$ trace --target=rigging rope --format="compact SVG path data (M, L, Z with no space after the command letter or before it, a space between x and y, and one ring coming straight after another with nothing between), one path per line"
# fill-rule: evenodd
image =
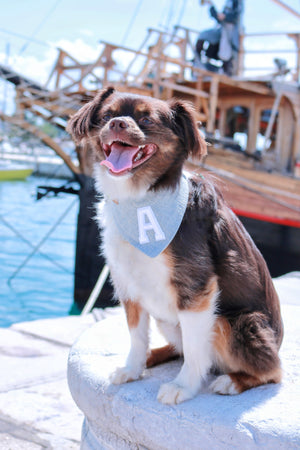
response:
M30 39L34 38L34 37L40 30L44 25L54 11L58 5L62 0L57 0L40 23L36 28L30 37ZM20 50L19 55L19 56L28 48L29 44L28 40L22 47Z
M137 5L135 9L131 19L129 23L126 31L121 42L121 45L124 45L127 39L131 29L134 23L140 8L143 2L143 0L139 0Z
M26 265L29 261L45 242L56 228L62 221L73 207L77 201L77 197L66 209L63 213L58 219L52 226L46 234L41 240L34 248L32 251L25 259L22 263L13 273L9 278L7 282L9 286L11 286L11 282Z
M178 18L176 24L176 25L180 25L185 12L187 2L185 1L187 0L183 0L182 3L182 4L179 15L178 14Z
M165 27L166 30L169 30L170 26L170 24L174 15L174 0L170 0L170 4L169 11L166 24Z
M160 27L164 29L165 29L165 25L164 27L163 23L167 8L166 0L165 0L165 4L163 6L162 12L160 18L158 22L158 27Z
M26 238L12 225L2 216L4 215L0 215L0 219L5 226L9 229L26 244L33 249L35 249L35 246ZM44 253L40 251L39 253L46 259L50 261L50 262L58 267L64 271L68 273L71 273L68 269L55 260L45 253Z
M28 41L44 46L52 48L58 48L50 43L45 42L28 36L8 30L4 28L0 27L0 32L13 36L17 37L21 39L25 39Z

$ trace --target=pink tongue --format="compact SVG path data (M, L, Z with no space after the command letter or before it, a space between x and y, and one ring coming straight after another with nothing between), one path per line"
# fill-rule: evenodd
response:
M122 172L126 170L131 170L133 163L133 159L138 151L139 147L135 147L125 146L117 143L113 143L111 147L111 151L108 157L103 161L100 164L105 166L110 169L110 171L117 174Z

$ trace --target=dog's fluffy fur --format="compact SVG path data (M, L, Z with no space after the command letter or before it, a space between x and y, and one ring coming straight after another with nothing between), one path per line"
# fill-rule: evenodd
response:
M104 204L102 230L103 250L108 262L117 296L125 307L131 339L131 347L125 367L117 369L111 378L114 384L139 379L145 368L179 355L184 357L182 368L174 380L161 386L158 395L160 401L167 404L179 403L195 396L209 370L216 367L222 373L210 386L215 393L236 394L253 387L282 380L278 352L283 336L279 302L265 261L239 220L228 207L209 176L201 177L192 174L189 180L189 200L180 228L169 246L158 256L150 258L122 239L112 216L110 202L142 197L149 190L157 193L161 190L175 188L180 179L184 162L189 156L200 157L206 153L206 145L198 130L193 109L188 103L178 100L166 102L148 97L116 92L112 87L102 91L71 118L68 127L76 142L92 146L95 154L95 173L98 188L109 201ZM117 170L106 162L115 144L120 152L136 147L129 168ZM150 351L148 347L149 314L154 317L160 330L169 344L163 348Z

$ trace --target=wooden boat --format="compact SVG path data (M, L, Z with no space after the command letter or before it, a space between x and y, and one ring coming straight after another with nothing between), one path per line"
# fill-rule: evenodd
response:
M0 161L0 181L7 181L24 180L33 173L33 168L29 166L4 161Z

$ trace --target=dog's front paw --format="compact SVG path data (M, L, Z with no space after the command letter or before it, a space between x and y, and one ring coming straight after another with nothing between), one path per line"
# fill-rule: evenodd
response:
M162 385L159 390L157 398L161 403L171 405L180 403L194 397L195 393L186 387L180 385L175 382L171 382Z
M214 392L219 394L228 395L234 395L239 393L233 381L229 375L221 375L210 385L210 389Z
M114 373L110 376L110 379L111 383L116 384L122 384L128 382L137 380L141 375L142 371L143 370L135 368L124 366L126 367L121 367L116 369Z

